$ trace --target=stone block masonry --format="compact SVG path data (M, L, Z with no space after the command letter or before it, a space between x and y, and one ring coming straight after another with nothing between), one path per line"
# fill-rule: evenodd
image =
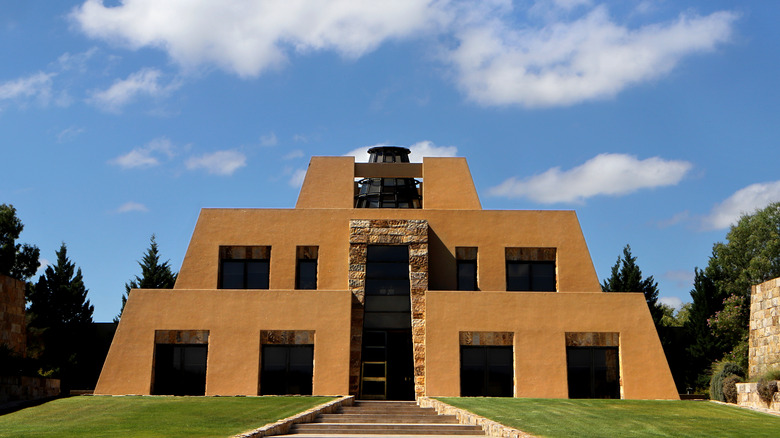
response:
M21 356L25 356L26 346L25 308L24 289L24 282L15 279L4 275L0 275L0 345L4 345L17 354Z
M418 397L425 394L425 322L426 310L425 293L428 288L428 222L424 220L362 220L350 220L349 286L353 296L351 345L350 350L350 377L349 382L350 394L357 394L359 390L360 362L363 322L363 308L365 301L365 281L367 244L405 245L409 246L410 278L410 295L412 311L412 332L415 393Z
M751 295L749 345L749 375L753 378L757 378L769 370L780 369L780 278L776 278L752 287Z

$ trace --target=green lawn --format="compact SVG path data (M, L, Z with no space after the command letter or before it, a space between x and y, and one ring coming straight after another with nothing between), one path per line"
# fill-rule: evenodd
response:
M487 398L437 398L443 402L465 409L503 424L543 437L780 437L780 417L703 401L593 400Z
M37 406L0 416L0 437L204 437L225 437L257 428L329 401L333 397L147 397L135 396L119 397L97 396L82 396L54 400Z

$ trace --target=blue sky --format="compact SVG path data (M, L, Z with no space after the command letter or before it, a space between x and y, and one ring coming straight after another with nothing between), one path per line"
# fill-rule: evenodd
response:
M46 263L63 241L84 276L97 321L109 321L118 312L125 282L141 272L137 265L153 234L176 270L180 265L201 207L293 207L304 169L312 155L343 155L379 144L406 145L418 154L467 157L484 209L576 209L599 277L606 277L625 244L630 244L645 275L654 275L666 303L688 302L695 267L705 267L712 248L740 215L780 199L780 178L777 173L780 94L778 84L780 4L773 2L701 1L399 1L389 2L321 1L23 1L0 0L0 203L13 204L26 227L20 240L38 246Z

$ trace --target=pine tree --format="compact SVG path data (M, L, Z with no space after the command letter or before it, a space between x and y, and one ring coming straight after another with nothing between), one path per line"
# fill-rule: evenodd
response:
M119 314L114 318L114 322L118 322L121 316L131 289L168 289L173 288L178 274L172 272L170 265L169 260L161 263L158 247L154 233L150 239L150 245L143 257L138 263L141 268L141 276L137 276L129 282L125 284L125 293L121 296L122 301Z
M602 283L602 288L604 292L642 292L645 296L646 301L650 310L654 323L658 326L664 314L663 309L658 302L658 294L657 283L651 275L643 280L641 271L636 262L637 258L632 256L630 245L626 245L623 251L623 256L618 258L616 264L612 267L611 276Z
M86 353L89 343L85 341L85 334L89 332L94 309L87 298L88 291L84 284L81 269L68 259L66 246L63 242L56 254L57 260L55 265L49 266L34 285L30 284L27 291L27 298L30 305L28 312L28 354L38 360L42 369L52 371L54 376L62 379L61 388L65 391L69 388L78 372L80 360Z
M87 298L88 290L84 286L81 268L76 269L75 264L67 258L67 246L63 243L56 253L57 261L54 266L48 266L35 285L28 289L28 296L30 319L30 326L41 328L62 328L82 324L91 323L94 309Z

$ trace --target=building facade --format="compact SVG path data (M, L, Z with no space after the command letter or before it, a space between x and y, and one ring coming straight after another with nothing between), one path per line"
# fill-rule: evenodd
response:
M413 399L417 396L490 396L678 399L675 387L643 294L639 293L603 293L574 211L483 211L464 158L424 158L422 163L408 163L408 149L382 146L371 150L371 163L356 163L353 157L312 157L295 209L202 209L173 290L132 290L95 392L99 394L183 394L228 395L300 394L328 395L351 394L367 399Z

